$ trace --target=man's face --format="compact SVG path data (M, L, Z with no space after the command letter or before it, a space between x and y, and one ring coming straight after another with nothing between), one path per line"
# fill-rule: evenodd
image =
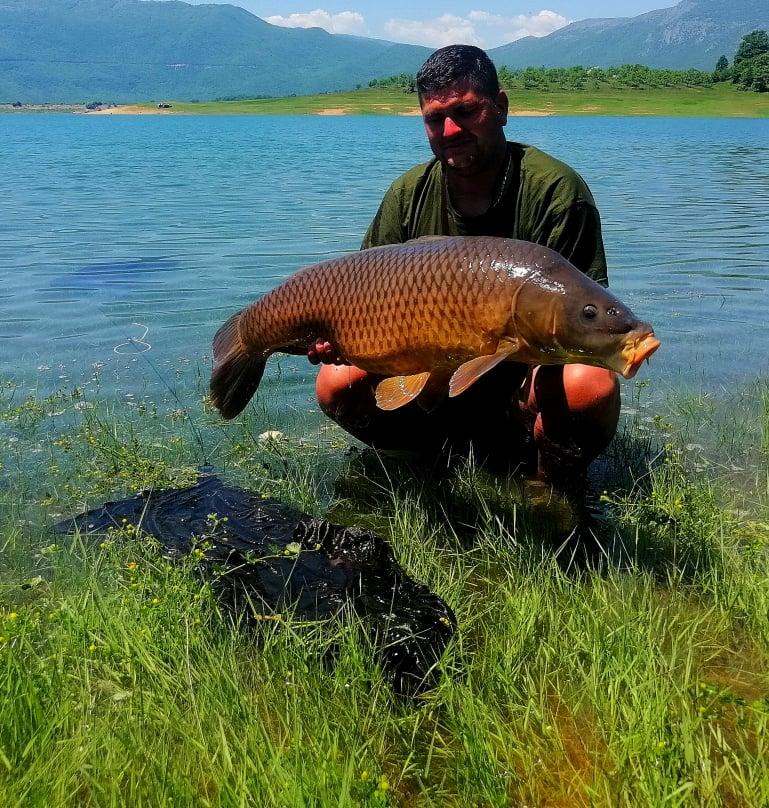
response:
M485 170L500 156L505 140L503 130L506 120L508 104L506 94L501 90L496 99L492 99L465 85L456 85L421 98L421 109L429 143L434 154L443 163L459 173L469 175Z

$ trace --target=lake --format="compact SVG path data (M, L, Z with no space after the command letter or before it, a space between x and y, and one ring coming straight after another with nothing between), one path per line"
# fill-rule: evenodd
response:
M25 115L0 115L0 377L45 393L85 383L98 369L100 397L165 395L170 385L186 400L205 387L211 337L224 318L304 264L356 249L386 187L401 171L430 157L420 119L411 117L252 117ZM638 377L651 379L655 389L721 390L765 374L769 344L766 314L769 283L769 120L633 118L511 118L507 138L532 143L574 166L589 183L601 211L612 289L643 318L652 321L664 345ZM270 365L268 375L298 408L312 408L313 367L292 357Z

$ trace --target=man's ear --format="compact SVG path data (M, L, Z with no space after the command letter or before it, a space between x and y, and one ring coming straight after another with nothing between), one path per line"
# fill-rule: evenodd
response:
M504 90L500 90L495 100L495 105L497 109L501 124L504 126L507 122L508 111L509 107L509 101L506 93Z

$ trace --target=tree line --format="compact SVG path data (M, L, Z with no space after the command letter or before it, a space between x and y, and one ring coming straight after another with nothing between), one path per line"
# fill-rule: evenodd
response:
M507 89L525 89L545 92L561 90L593 90L607 88L641 88L699 86L708 86L714 82L712 73L695 69L679 70L650 68L639 64L630 64L612 68L586 67L579 66L564 68L531 67L523 69L511 69L505 66L499 67L498 74L501 86ZM369 87L395 88L407 93L416 93L415 76L402 73L369 81Z
M743 37L733 58L731 67L726 56L722 55L717 62L713 75L716 81L731 81L745 89L760 92L769 92L769 31L756 29Z
M563 68L531 67L514 70L502 65L498 70L501 87L513 90L535 90L541 92L638 88L636 89L691 87L706 87L718 82L730 80L746 89L761 92L769 90L769 34L763 30L756 30L744 36L730 65L726 56L721 56L712 72L693 69L680 70L648 67L640 64L628 64L609 68L576 66ZM416 93L415 75L406 73L370 80L369 87L393 88L409 93Z

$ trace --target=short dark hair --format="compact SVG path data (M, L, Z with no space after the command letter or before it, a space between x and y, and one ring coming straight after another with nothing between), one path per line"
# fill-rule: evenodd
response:
M469 85L478 92L490 98L495 99L500 89L496 68L484 50L475 46L467 45L449 45L438 50L431 54L418 71L416 78L416 85L419 98L436 93L452 85L464 83Z

